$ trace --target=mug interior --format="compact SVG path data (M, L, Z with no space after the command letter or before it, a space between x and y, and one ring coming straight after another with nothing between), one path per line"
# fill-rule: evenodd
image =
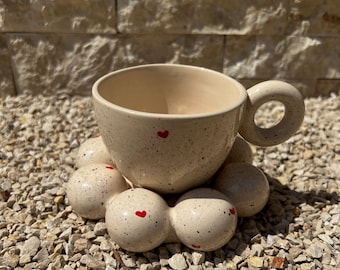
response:
M130 110L148 113L184 115L215 113L230 110L241 105L246 98L246 92L243 86L233 79L218 72L202 68L191 66L167 64L153 64L123 69L109 74L103 77L96 82L93 88L93 94L95 98L103 99L111 105L115 105Z

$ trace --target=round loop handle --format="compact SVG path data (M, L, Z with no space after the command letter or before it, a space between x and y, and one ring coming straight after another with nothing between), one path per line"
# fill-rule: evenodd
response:
M303 97L296 88L289 84L281 81L272 80L260 83L252 87L247 90L248 98L239 132L248 142L260 146L271 146L279 144L285 141L293 135L299 128L303 121L305 109ZM285 108L285 114L279 123L272 127L268 128L262 128L256 125L254 118L256 112L260 106L270 101L277 101L283 104Z

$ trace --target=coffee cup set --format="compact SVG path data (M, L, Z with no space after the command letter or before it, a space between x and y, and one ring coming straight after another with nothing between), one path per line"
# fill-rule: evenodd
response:
M180 242L193 250L210 251L220 248L231 239L236 229L238 217L250 217L263 209L269 199L269 184L264 173L252 164L253 155L249 143L260 146L271 146L284 142L298 130L304 118L304 100L298 90L288 83L273 80L260 83L247 90L237 81L222 73L199 67L171 64L153 64L132 67L109 73L94 83L92 90L95 114L100 135L90 138L80 146L76 162L78 167L66 184L66 192L71 206L82 217L92 219L104 218L108 232L112 240L125 250L135 252L147 251L167 242ZM260 127L255 123L254 116L260 106L271 101L278 101L284 105L285 113L279 123L269 128Z

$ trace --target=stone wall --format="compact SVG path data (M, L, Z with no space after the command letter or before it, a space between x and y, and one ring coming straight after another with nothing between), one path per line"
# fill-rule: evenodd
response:
M27 91L33 94L41 93L52 94L58 91L66 91L76 94L89 95L94 81L105 73L125 67L149 63L180 63L207 67L230 75L238 79L248 87L259 81L276 78L293 83L300 89L304 96L327 95L331 92L339 92L340 85L340 0L189 0L53 0L0 0L0 95L17 94Z

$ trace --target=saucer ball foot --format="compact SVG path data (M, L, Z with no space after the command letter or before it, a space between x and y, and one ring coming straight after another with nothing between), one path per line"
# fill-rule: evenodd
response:
M156 193L143 188L131 188L111 198L108 202L105 217L106 226L111 239L122 248L128 251L135 252L145 252L157 247L165 241L171 229L169 213L169 207L163 198Z
M95 163L114 164L114 161L112 160L106 147L101 136L100 135L96 135L84 141L81 145L78 151L76 159L76 165L78 168L91 164Z
M225 164L227 164L237 162L243 162L251 164L253 163L253 153L251 148L248 142L245 140L239 135L237 135L234 142L232 147L224 163Z
M95 164L97 163L84 166L76 170L71 176L69 180L66 184L66 193L69 200L69 203L76 212L82 217L90 219L99 219L105 217L105 205L109 198L127 189L127 184L122 176L114 166L106 164Z
M269 184L267 178L261 170L250 164L246 163L231 163L225 165L218 174L213 185L214 188L227 196L234 204L237 210L239 217L249 217L254 215L261 211L268 201L270 192Z
M237 223L237 212L234 206L225 195L218 191L210 188L198 188L187 192L180 197L174 208L171 209L171 219L173 227L179 240L188 247L195 250L206 251L213 251L225 245L233 236L235 232Z

